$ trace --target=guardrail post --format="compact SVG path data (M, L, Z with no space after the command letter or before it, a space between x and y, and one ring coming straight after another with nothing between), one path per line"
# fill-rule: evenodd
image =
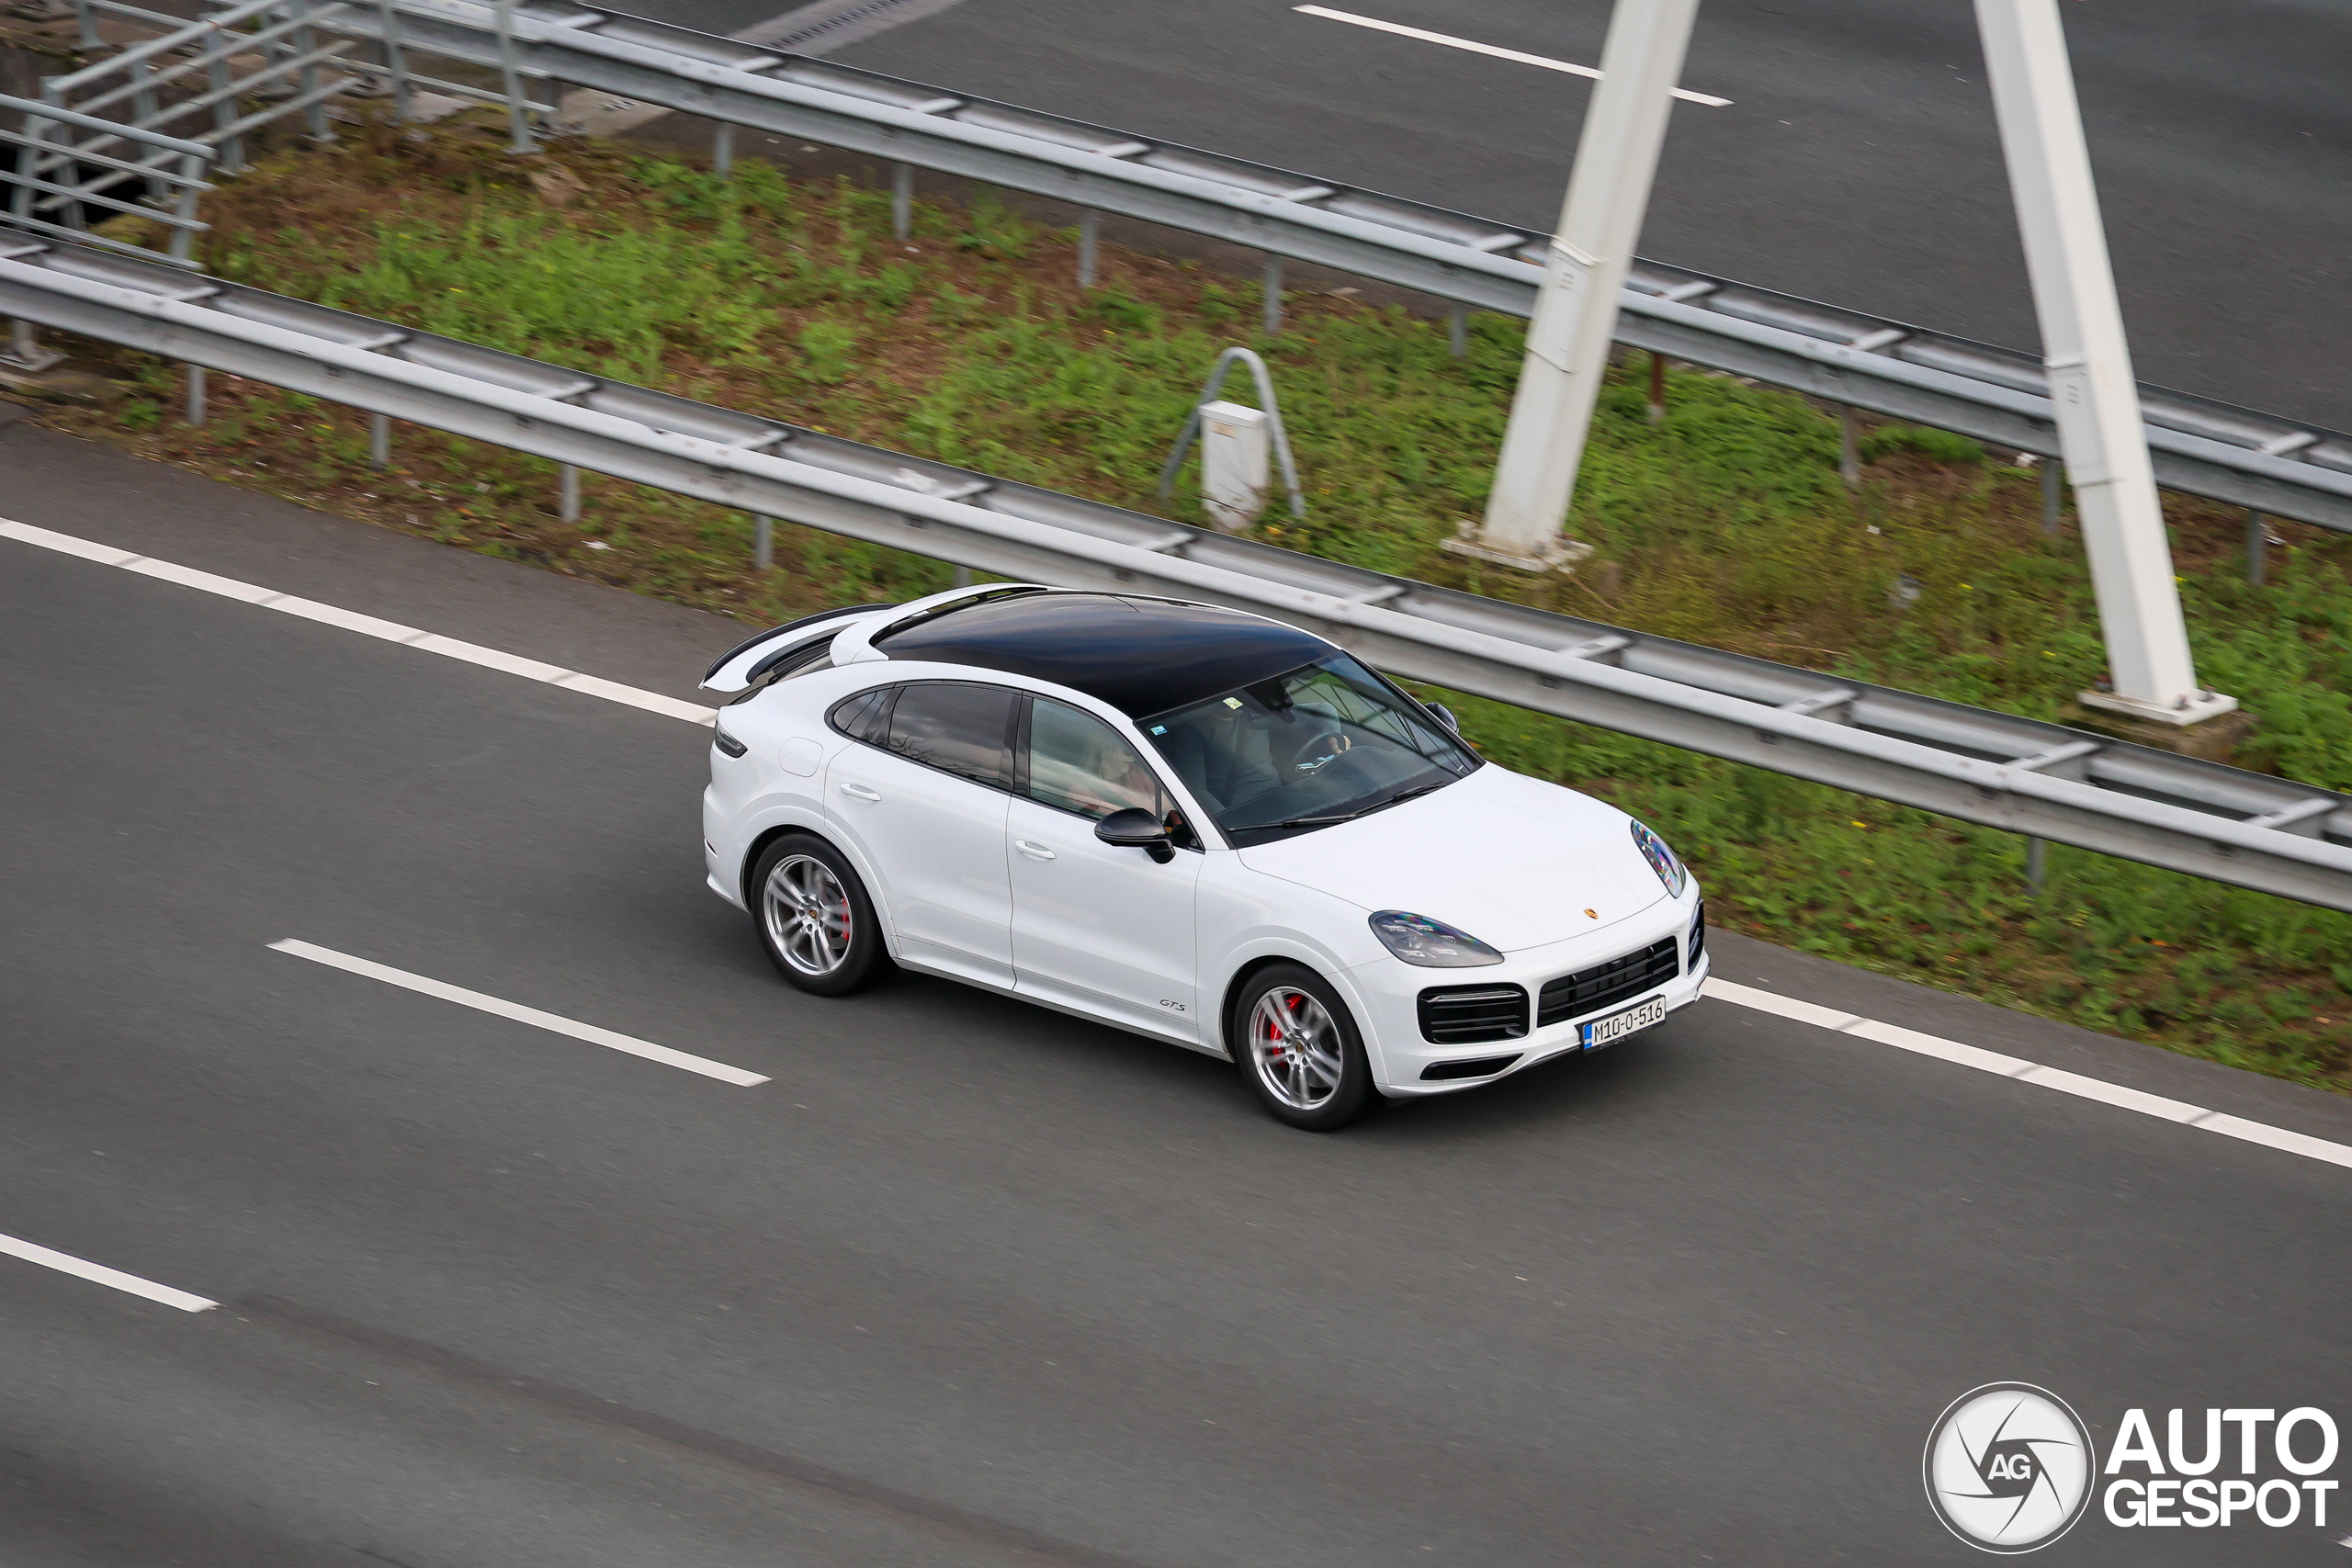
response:
M397 9L389 0L379 0L378 9L384 63L390 74L395 122L404 124L410 119L412 108L410 85L404 50L401 42Z
M1851 405L1843 405L1841 409L1839 460L1839 474L1842 481L1850 489L1858 489L1860 481L1860 468L1858 411Z
M2063 459L2049 456L2042 463L2041 482L2042 526L2045 536L2054 540L2060 536L2063 502Z
M1448 548L1525 570L1547 570L1588 552L1562 536L1600 384L1607 367L1623 292L1651 189L1678 80L1695 17L1697 0L1616 0L1603 51L1600 76L1586 115L1555 238L1550 243L1495 479L1478 534L1447 541Z
M972 570L968 566L956 565L952 574L952 586L958 589L971 586L973 579Z
M1263 296L1261 323L1263 334L1271 336L1279 333L1282 321L1283 262L1281 255L1269 252L1266 258L1261 287Z
M518 55L513 33L513 14L514 0L496 0L495 12L498 52L503 90L507 105L510 126L509 154L521 155L533 153L537 149L528 124L527 107L521 80Z
M579 471L576 466L565 462L560 468L559 502L560 520L568 525L576 525L581 519L581 499Z
M324 99L314 96L321 86L319 67L314 60L301 67L300 79L301 94L311 99L304 112L311 141L317 145L330 144L337 140L326 117ZM305 22L295 32L295 47L304 58L312 55L316 48L316 35L307 20L315 11L315 6L305 5L302 13Z
M49 368L62 360L63 355L40 349L36 323L15 318L10 324L9 349L6 355L0 355L0 360L19 370L36 372Z
M720 121L716 128L713 140L714 172L721 178L729 178L731 175L735 125L729 121Z
M2080 694L2084 705L2177 728L2234 711L2235 700L2200 688L2190 651L2057 0L1974 0L1983 47L2040 325L2053 410L2106 642L2112 689Z
M378 469L389 468L390 463L390 420L389 415L379 412L370 414L369 428L370 451L369 465Z
M1449 318L1449 347L1453 357L1462 358L1468 356L1467 306L1456 301L1451 308Z
M1093 208L1082 210L1079 231L1077 284L1081 291L1092 289L1096 281L1097 255L1099 238L1099 213Z
M170 258L184 265L189 262L196 229L196 216L205 168L205 159L193 154L185 154L179 159L182 181L175 206L175 215L180 221L175 226L166 248Z
M1647 404L1648 422L1654 425L1663 424L1666 417L1666 356L1653 350L1649 356L1649 380Z
M895 237L903 243L911 237L912 166L903 162L894 165L891 203L892 231Z
M208 85L215 99L212 115L216 132L228 130L237 118L236 96L232 89L228 46L217 34L208 41L206 57ZM218 143L221 172L237 175L244 169L244 138L234 134Z
M2038 897L2043 886L2045 872L2045 842L2041 838L2029 836L2027 840L2027 862L2026 877L2030 893Z
M754 536L753 564L755 572L764 575L773 570L773 521L768 515L755 513L752 520Z
M189 364L185 367L186 400L183 423L191 427L203 427L207 417L207 372L203 366Z
M2259 586L2265 582L2267 561L2267 525L2264 514L2257 510L2248 509L2245 521L2245 542L2246 579L2249 584Z

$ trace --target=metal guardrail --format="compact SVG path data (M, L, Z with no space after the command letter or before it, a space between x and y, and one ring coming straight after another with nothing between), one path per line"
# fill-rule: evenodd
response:
M0 312L698 498L1022 580L1180 596L1246 608L1313 628L1394 673L1971 821L2352 911L2352 796L2009 716L1824 675L1396 578L830 436L216 280L192 290L187 274L74 245L0 243Z
M510 62L529 79L569 83L675 110L1025 191L1213 237L1523 318L1531 312L1549 240L1546 231L1498 222L1290 171L560 0L528 0L513 10ZM2058 456L2043 371L2036 357L1660 264L1639 262L1625 293L1617 337L1625 344L2021 451ZM2352 435L2149 385L2140 391L2157 480L2168 488L2341 531L2352 531ZM334 26L380 41L393 25L405 46L487 67L501 66L497 6L463 0L382 0L346 10Z

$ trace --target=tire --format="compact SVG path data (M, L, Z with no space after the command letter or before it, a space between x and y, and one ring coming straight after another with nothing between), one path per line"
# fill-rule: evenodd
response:
M810 833L794 832L779 836L759 857L750 886L753 920L763 946L783 978L799 989L819 996L842 996L872 983L892 968L870 897L848 860L832 845Z
M1291 1126L1308 1131L1333 1131L1356 1120L1379 1100L1357 1026L1335 989L1316 972L1298 964L1281 962L1260 971L1236 994L1226 1033L1241 1075L1271 1115ZM1286 1041L1274 1038L1278 1019L1290 1021Z

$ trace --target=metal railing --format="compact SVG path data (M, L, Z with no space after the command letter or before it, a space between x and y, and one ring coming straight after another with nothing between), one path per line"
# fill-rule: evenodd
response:
M215 280L196 290L173 269L69 244L0 242L0 312L314 395L375 413L379 460L398 418L730 507L1027 581L1177 595L1250 609L1312 628L1393 673L1963 819L2352 911L2352 796L2042 723L1714 650L1396 578L973 472Z
M540 0L505 6L455 0L382 0L345 9L335 26L381 41L395 27L402 45L539 81L567 83L741 126L868 154L900 165L898 211L906 212L905 168L915 165L1073 203L1082 209L1080 274L1091 275L1095 210L1108 211L1256 248L1268 254L1268 326L1279 307L1282 257L1295 258L1424 292L1456 303L1525 317L1531 311L1549 239L1545 233L1289 171L609 11ZM1617 338L1634 347L1798 390L1837 404L1965 434L2001 447L2054 457L2059 454L2043 372L2037 357L1676 267L1639 262L1625 293ZM2352 435L2144 384L2140 391L2158 482L2177 491L2337 530L2352 531Z
M348 38L319 39L345 6L333 0L253 0L209 9L193 22L113 0L75 0L85 49L100 46L96 17L105 15L165 29L70 73L43 79L42 96L50 103L217 148L224 174L245 167L245 137L265 124L300 112L314 141L331 141L325 102L355 85L342 58L355 46ZM252 99L266 100L256 108L243 107Z
M198 197L211 186L202 177L215 154L211 147L48 103L0 95L0 112L22 115L22 130L0 129L0 141L15 147L4 218L8 225L33 232L64 236L126 252L142 248L87 231L87 207L150 219L171 231L165 256L175 265L188 265L191 237L207 227L195 217Z

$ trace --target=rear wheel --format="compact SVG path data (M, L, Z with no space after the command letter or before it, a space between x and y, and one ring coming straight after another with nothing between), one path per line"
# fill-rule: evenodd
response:
M1301 965L1282 963L1261 971L1238 993L1227 1032L1240 1070L1265 1108L1279 1120L1304 1130L1329 1132L1356 1120L1376 1100L1367 1059L1353 1019L1335 990L1320 976Z
M812 835L793 832L778 839L763 852L752 875L754 918L763 947L784 978L803 991L828 996L845 994L867 984L889 966L871 901L854 870L834 846Z

